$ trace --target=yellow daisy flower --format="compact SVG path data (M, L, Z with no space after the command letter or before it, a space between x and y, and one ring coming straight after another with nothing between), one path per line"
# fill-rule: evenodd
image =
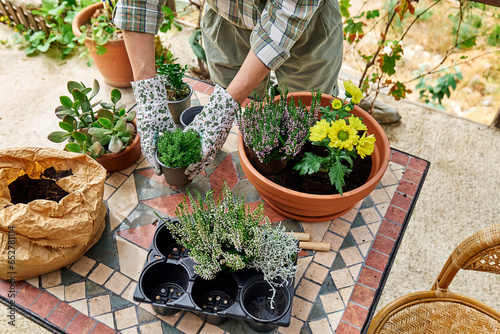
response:
M351 101L352 103L356 104L360 103L361 100L360 99L358 96L352 96Z
M329 146L331 147L344 149L345 148L351 151L356 143L359 137L357 134L357 131L353 126L347 125L345 120L341 119L336 121L332 123L328 136L330 140Z
M363 94L361 90L350 81L344 81L343 83L346 93L347 97L351 97L351 101L355 104L360 102L363 97Z
M310 128L310 133L309 140L314 141L321 141L327 137L330 127L330 123L323 119L319 120L321 121L317 121L315 125Z
M364 132L362 136L359 140L357 146L356 145L357 152L362 159L364 159L366 155L367 156L372 154L374 149L374 143L376 140L373 134L366 137L366 132Z
M342 101L337 99L333 99L335 100L332 100L332 108L335 110L337 110L341 108L342 106Z
M348 119L348 121L349 125L354 126L357 131L365 131L367 130L367 126L363 123L361 119L353 115L351 115Z

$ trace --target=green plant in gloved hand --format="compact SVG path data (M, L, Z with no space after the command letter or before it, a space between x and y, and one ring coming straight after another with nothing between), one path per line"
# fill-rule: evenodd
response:
M156 66L158 75L163 75L166 79L165 86L167 93L167 97L169 101L177 101L182 100L188 96L189 96L190 90L188 84L183 81L183 79L188 68L188 65L182 66L175 61L179 58L174 58L173 54L169 50L166 55L162 55L156 59Z
M124 105L117 105L122 96L118 89L111 90L111 102L92 102L93 98L97 95L100 89L98 81L94 79L93 88L87 87L82 83L69 80L67 87L72 96L60 96L61 105L55 109L56 116L62 120L58 125L63 131L54 131L47 136L50 141L58 143L68 140L65 149L72 152L85 153L94 158L106 153L119 153L131 142L135 132L135 126L131 123L136 115L134 111L126 113ZM102 107L98 110L93 110L98 106Z
M169 167L185 167L192 163L200 161L202 156L201 138L194 130L184 132L180 129L176 129L176 131L166 132L159 138L157 143L158 155L158 159L165 165Z

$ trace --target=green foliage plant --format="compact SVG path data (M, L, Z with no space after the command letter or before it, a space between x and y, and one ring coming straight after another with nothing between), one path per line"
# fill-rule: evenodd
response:
M341 14L344 18L344 39L352 48L346 52L358 55L357 64L362 74L358 85L365 94L373 96L372 108L378 95L382 90L386 91L397 100L404 98L411 93L412 82L420 81L418 88L423 99L427 101L427 94L421 91L429 88L429 93L434 96L431 87L437 87L441 91L452 91L461 79L461 75L451 75L445 71L485 55L499 52L500 38L500 24L496 23L492 29L483 28L481 18L470 11L479 7L474 2L463 0L457 1L458 9L448 3L444 4L450 13L448 17L452 24L450 31L442 33L451 35L451 42L447 47L440 62L424 70L416 72L414 76L407 80L400 80L397 75L397 66L402 60L403 50L409 31L417 29L418 23L422 21L431 19L435 7L444 0L425 1L403 0L392 0L383 3L388 7L369 10L363 10L369 1L365 0L356 14L350 14L350 0L339 0ZM466 56L456 57L457 53L477 47L480 39L484 40L483 44L493 48L487 49L481 54L470 58ZM370 32L370 38L378 38L375 47L367 47L366 43L362 43L363 39ZM425 77L439 81L436 85L424 84L419 80ZM434 102L442 102L438 97ZM484 4L481 10L486 11ZM450 66L446 61L452 61Z
M61 105L56 108L55 114L60 119L59 126L63 131L54 131L47 136L50 141L58 143L68 141L65 147L67 151L87 154L95 159L105 153L119 153L130 144L135 133L135 128L132 122L136 115L134 111L126 113L125 106L118 104L122 96L121 92L117 89L111 90L111 102L92 102L93 98L97 95L100 89L98 81L94 80L92 88L74 81L69 81L66 86L71 96L60 96Z
M112 12L117 0L108 0L104 2L104 9L101 15L93 19L91 29L83 28L84 33L78 40L74 35L72 29L72 22L76 14L84 8L95 3L100 0L43 0L39 6L27 5L32 14L43 19L48 29L48 33L32 30L22 24L16 24L10 21L9 16L4 16L0 17L0 22L4 22L13 28L16 31L12 37L12 43L25 49L25 54L29 56L34 56L40 53L46 53L53 52L58 54L63 59L76 53L83 57L87 56L88 52L82 45L86 36L93 38L96 42L96 47L98 54L103 54L106 52L105 45L108 40L117 38L121 38L121 30L112 23ZM178 30L183 29L175 20L175 15L169 7L165 6L161 9L165 15L164 19L160 28L160 32L166 32L170 30L174 27ZM86 63L90 66L93 62L90 60ZM7 41L2 41L2 44L7 44Z
M176 15L171 8L167 6L163 6L162 9L163 15L164 13L164 18L160 27L160 32L166 33L174 27L179 31L182 31L182 26L178 23L175 20L175 15Z
M433 106L437 108L443 108L441 101L446 97L445 96L449 98L451 94L451 90L455 89L457 85L457 82L463 79L463 77L459 67L454 67L452 73L448 67L442 70L444 74L437 79L434 85L429 85L426 77L421 77L419 82L415 88L419 91L420 95L420 99L429 105Z
M166 226L180 245L189 249L189 256L196 262L195 271L199 276L206 280L211 280L224 270L234 271L246 268L253 268L262 272L266 281L274 291L276 287L286 285L295 276L297 268L296 263L298 248L298 243L292 234L285 233L285 227L272 227L267 216L264 215L264 208L261 204L253 211L245 204L243 198L234 197L225 181L218 201L214 198L213 191L208 191L204 200L197 191L195 197L187 190L187 196L177 207L175 212L178 221L163 218L156 214Z
M167 92L167 99L170 101L179 101L184 99L188 96L190 92L190 88L188 84L183 81L184 78L188 69L188 65L182 66L176 62L179 58L174 58L174 56L169 49L166 54L167 55L163 54L156 58L156 64L157 74L165 76L166 80L165 84Z
M160 136L157 142L158 158L163 164L169 167L185 167L192 163L200 161L202 157L202 151L201 138L195 130L191 130L184 132L179 128L174 131L165 132L162 136Z
M81 2L74 0L42 0L41 4L38 8L34 7L31 11L33 15L41 17L45 22L48 29L48 34L42 31L35 31L21 24L14 26L16 32L13 36L13 43L25 48L25 55L32 56L41 53L46 53L53 50L61 55L59 56L63 59L70 55L80 47L72 31L71 25L74 17L82 8L87 6L92 3L90 0L82 0Z
M85 24L80 27L82 33L77 40L80 44L84 44L85 38L90 38L95 47L97 55L104 55L107 51L105 45L111 40L117 40L122 38L122 31L113 23L112 14L117 1L118 0L108 0L103 2L103 7L95 12L91 18L89 24ZM87 66L91 66L93 62L90 57L87 62ZM84 57L88 55L88 51L83 53L79 56Z
M324 147L328 153L326 156L319 156L310 152L305 152L305 157L293 167L301 175L323 172L328 173L331 184L334 185L339 194L343 195L343 187L345 184L345 178L352 170L353 164L353 158L359 157L364 158L372 154L374 147L375 138L374 135L367 135L367 128L362 119L355 116L350 112L354 107L355 103L359 103L363 96L361 90L349 81L344 81L346 98L343 100L336 99L332 100L332 110L329 106L321 108L321 120L311 127L308 139L315 145Z
M307 138L308 130L316 121L319 102L321 95L320 91L313 95L313 100L309 111L300 100L295 104L294 98L287 102L287 97L288 91L286 87L283 90L277 89L277 94L281 96L277 101L268 93L261 102L257 99L253 100L244 108L240 106L236 111L236 117L245 145L254 152L259 161L263 163L270 163L271 161L288 160L296 155L300 150Z

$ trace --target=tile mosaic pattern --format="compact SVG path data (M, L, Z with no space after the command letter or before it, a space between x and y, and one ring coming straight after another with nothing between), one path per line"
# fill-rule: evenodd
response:
M5 299L12 288L17 292L15 300L19 308L49 325L68 333L240 333L254 332L244 322L231 319L217 326L206 323L193 313L180 312L172 316L157 315L149 305L135 302L132 297L155 230L155 211L174 217L175 206L185 197L185 192L166 184L163 178L155 175L147 161L142 156L133 166L123 171L108 175L105 188L105 199L108 209L105 231L98 244L72 265L26 281L18 282L13 286L7 281L0 281L0 295ZM264 204L266 212L272 222L282 222L289 230L309 232L313 241L330 242L330 252L301 251L298 261L300 265L296 280L290 327L279 327L275 332L284 334L289 333L361 333L371 317L387 275L429 167L428 162L393 149L391 161L387 171L377 188L351 211L336 220L314 223L300 222L285 218ZM237 128L233 127L225 145L211 165L188 186L189 191L198 191L203 194L212 189L217 196L224 179L236 195L244 197L246 202L255 207L260 201L260 196L242 173L236 149ZM205 104L214 87L192 79L195 96L193 104Z

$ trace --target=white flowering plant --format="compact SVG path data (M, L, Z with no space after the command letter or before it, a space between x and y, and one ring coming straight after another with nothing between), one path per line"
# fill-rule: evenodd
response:
M176 210L177 220L164 219L157 214L158 218L163 222L179 244L189 250L189 255L195 262L194 270L203 279L210 280L216 277L218 273L225 270L234 271L246 268L253 268L261 271L273 291L291 280L295 275L297 267L295 263L298 251L298 243L293 234L285 233L285 227L272 227L267 216L264 215L264 209L262 203L252 212L242 198L234 197L229 189L228 185L224 183L220 200L214 200L213 191L208 192L204 200L198 192L195 197L188 192L189 204L186 198L178 206Z
M320 120L310 128L308 140L314 145L323 146L328 153L326 156L319 156L310 152L305 152L304 158L292 168L299 171L299 175L312 174L318 172L327 172L332 185L334 185L339 194L343 195L343 188L345 185L345 177L352 171L353 163L353 159L359 157L363 159L367 156L370 156L373 152L376 139L373 134L367 135L367 128L362 119L356 116L351 113L355 104L359 103L363 97L361 90L349 81L344 81L345 93L346 97L342 100L338 99L333 99L330 106L322 107L320 111L322 115Z
M239 108L236 112L236 117L243 140L246 146L253 151L258 159L262 163L269 163L272 161L288 160L295 156L301 149L307 138L308 130L314 123L317 118L317 108L321 93L313 94L313 100L309 109L299 100L296 105L293 99L287 102L287 98L288 91L286 87L283 90L277 89L277 94L281 96L278 100L274 100L268 93L262 101L253 100L244 108Z

